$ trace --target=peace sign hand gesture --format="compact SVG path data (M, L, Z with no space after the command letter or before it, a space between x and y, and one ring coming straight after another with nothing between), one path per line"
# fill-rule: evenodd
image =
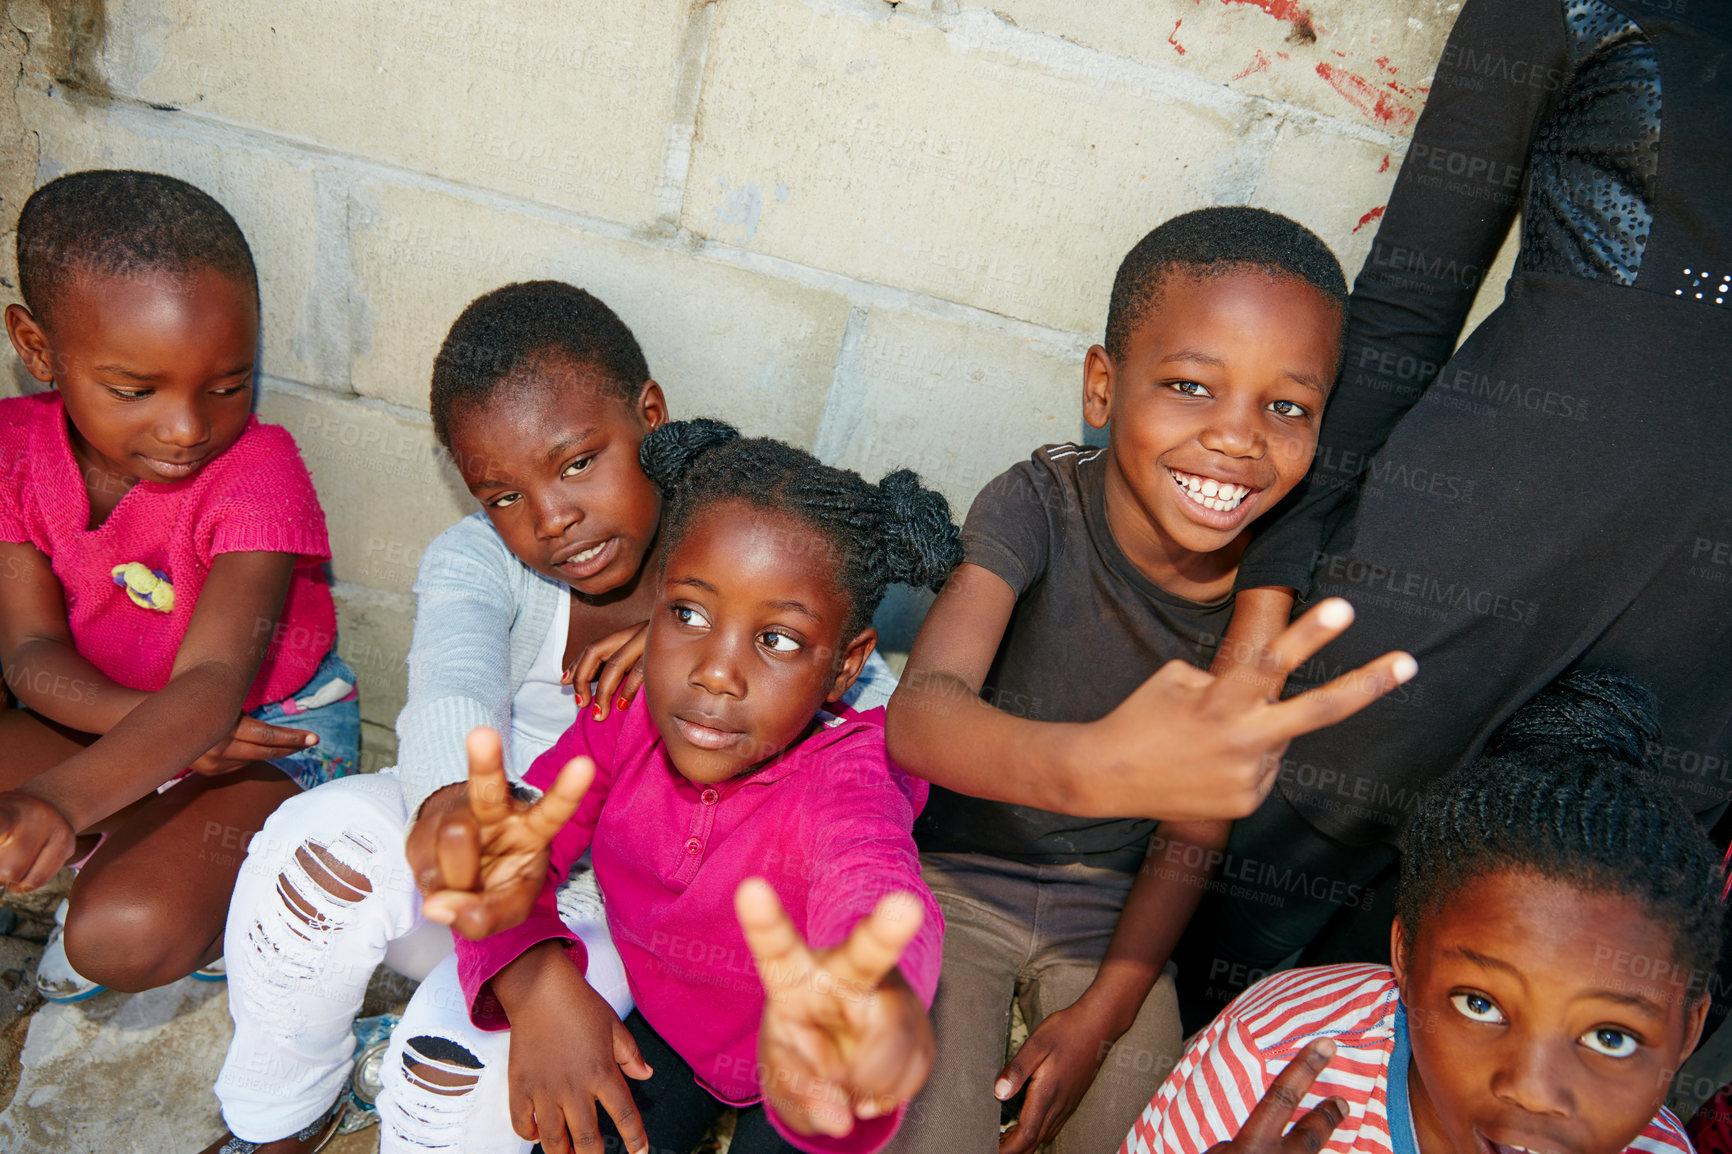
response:
M1186 820L1240 818L1255 810L1274 783L1280 756L1293 738L1339 722L1414 676L1418 664L1406 652L1390 652L1317 688L1284 700L1270 700L1269 690L1345 630L1354 617L1350 603L1330 597L1290 625L1239 668L1213 675L1177 660L1167 663L1106 716L1088 726L1089 763L1096 767L1101 801L1080 812ZM1183 773L1175 773L1170 758L1150 754L1184 750Z
M431 831L416 830L418 837L433 839L434 863L416 878L426 895L422 911L430 920L451 926L472 941L524 922L545 884L551 841L575 813L594 777L594 763L585 757L571 760L542 799L532 803L515 799L505 774L499 735L491 728L479 727L468 735L469 780L467 801L437 814L427 814L418 825L432 823Z
M813 953L766 882L754 877L736 891L736 912L768 996L759 1035L759 1073L765 1100L795 1133L841 1137L851 1132L855 1120L890 1115L923 1087L935 1057L935 1039L923 1005L895 967L924 920L924 910L910 893L886 895L840 946Z

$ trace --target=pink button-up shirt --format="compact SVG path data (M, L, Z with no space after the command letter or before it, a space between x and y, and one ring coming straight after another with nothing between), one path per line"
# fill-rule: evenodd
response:
M886 893L906 890L923 902L926 920L899 963L908 984L929 1007L941 967L942 916L922 880L911 828L929 787L889 762L884 741L882 708L835 719L758 772L708 787L689 782L674 768L641 700L597 724L586 713L527 771L525 784L546 790L570 758L587 755L597 764L595 782L575 815L552 843L548 882L527 921L476 943L457 938L459 977L476 1025L495 1030L509 1025L488 983L506 965L538 942L559 939L582 965L582 948L557 914L554 889L588 848L636 1005L648 1024L692 1067L699 1083L724 1103L746 1106L761 1100L755 1057L765 995L734 912L734 890L749 876L765 877L814 951L837 945ZM809 1149L863 1154L887 1144L901 1117L863 1121L842 1141L789 1134L771 1110L770 1119L789 1140Z

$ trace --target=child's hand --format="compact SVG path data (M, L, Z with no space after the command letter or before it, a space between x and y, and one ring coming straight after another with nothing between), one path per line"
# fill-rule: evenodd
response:
M605 720L611 708L625 709L634 698L644 679L643 655L648 624L644 622L615 632L590 643L564 673L562 680L575 686L576 704L580 710L590 703L587 694L594 681L593 714L595 721Z
M309 731L270 725L243 714L230 734L187 767L193 772L202 775L217 775L241 768L254 762L288 757L318 743L317 735Z
M800 1134L847 1135L856 1118L869 1119L891 1114L923 1087L935 1057L933 1031L923 1006L894 967L923 922L924 913L916 898L902 893L887 895L840 946L813 955L765 880L749 879L736 890L736 912L768 995L759 1039L760 1078L765 1099L789 1128Z
M436 865L419 881L428 895L422 905L425 916L475 940L523 922L546 882L550 843L575 812L593 778L594 764L584 757L568 762L549 791L536 803L514 799L504 769L498 733L483 726L471 731L466 742L470 769L467 804L423 818L417 825L421 838L432 837ZM429 831L418 827L431 823Z
M1266 795L1280 767L1280 755L1293 738L1341 721L1414 676L1418 664L1407 653L1391 652L1324 685L1284 701L1269 700L1266 685L1284 681L1288 674L1347 628L1354 616L1350 603L1330 597L1285 629L1250 662L1258 676L1215 676L1179 661L1169 662L1107 715L1089 726L1089 763L1099 766L1106 812L1146 815L1154 796L1163 820L1240 818L1254 811ZM1168 751L1185 750L1184 773L1174 773Z
M52 879L74 851L76 832L66 818L51 803L21 791L0 792L0 884L17 892L34 890Z
M1043 1018L996 1080L993 1093L1001 1102L1012 1097L1026 1084L1027 1091L1015 1126L999 1136L999 1154L1021 1154L1049 1142L1076 1109L1095 1078L1102 1060L1117 1038L1106 1022L1092 1019L1087 1006L1080 1002Z
M1234 1138L1211 1147L1207 1154L1315 1154L1327 1144L1335 1130L1347 1116L1346 1102L1337 1097L1330 1097L1308 1112L1283 1136L1283 1131L1299 1106L1306 1092L1335 1054L1335 1044L1326 1038L1313 1042L1277 1076Z
M649 1146L632 1094L621 1074L643 1081L652 1075L629 1031L555 943L530 950L494 978L493 987L507 1013L513 1033L508 1070L510 1114L514 1131L526 1141L539 1142L547 1154L562 1154L579 1148L601 1153L596 1108L598 1100L612 1119L629 1153L642 1154Z

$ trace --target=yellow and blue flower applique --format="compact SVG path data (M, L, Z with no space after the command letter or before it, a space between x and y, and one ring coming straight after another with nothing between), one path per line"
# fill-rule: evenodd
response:
M130 600L140 607L166 613L172 612L175 604L173 587L164 572L151 569L141 562L130 562L114 567L110 573L115 584L125 589Z

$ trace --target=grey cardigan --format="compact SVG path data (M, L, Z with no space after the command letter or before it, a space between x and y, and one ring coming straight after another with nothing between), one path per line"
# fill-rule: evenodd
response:
M490 726L500 733L509 753L511 707L557 614L567 605L568 588L531 570L511 553L484 514L477 512L438 535L422 556L415 585L416 612L408 661L407 702L397 718L398 766L407 812L413 817L433 791L467 780L465 737L476 726ZM857 710L885 704L897 681L889 666L875 653L844 701Z

